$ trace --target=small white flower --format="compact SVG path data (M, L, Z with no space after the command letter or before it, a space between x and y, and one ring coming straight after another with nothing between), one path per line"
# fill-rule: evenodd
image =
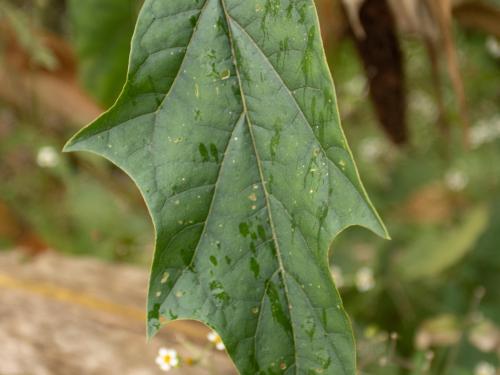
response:
M345 83L344 88L347 94L356 97L361 97L367 86L367 83L366 78L362 75L358 75L356 76Z
M177 367L179 364L179 360L178 355L176 351L172 349L160 348L156 360L156 362L161 369L161 370L166 371L164 372L169 371L173 368Z
M481 351L486 352L493 352L497 347L500 343L500 330L491 322L487 320L484 320L474 327L473 327L469 334L469 340L475 347Z
M419 90L414 92L411 96L410 105L414 110L419 112L427 118L431 119L435 119L438 114L438 109L436 105L435 101L429 94L422 90Z
M471 128L470 134L471 144L473 148L478 148L484 144L493 142L500 137L500 115L498 115L490 118L478 121L476 125Z
M212 331L207 336L208 340L213 344L214 344L217 350L221 351L225 350L225 346L221 338L217 333Z
M40 167L45 168L52 168L58 165L59 161L59 156L55 149L53 147L49 146L45 146L45 147L40 148L37 155L37 163Z
M490 55L494 57L495 58L500 58L500 42L495 37L491 36L487 38L486 43L486 48Z
M446 173L445 178L445 182L447 186L450 190L458 192L459 191L461 191L468 185L469 181L468 177L461 171L457 170L451 170Z
M362 267L364 268L359 269L357 273L356 274L356 285L357 289L361 292L366 292L374 288L376 284L374 276L373 271L371 268L367 267Z
M495 375L496 371L495 367L491 364L487 362L481 362L476 365L474 372L474 375Z
M331 273L334 280L337 288L341 288L345 285L345 281L343 275L342 269L341 268L337 266L333 266L331 269Z
M384 143L380 138L371 137L363 140L362 141L359 146L359 152L362 159L368 162L372 162L376 161L382 157L387 150L387 148Z

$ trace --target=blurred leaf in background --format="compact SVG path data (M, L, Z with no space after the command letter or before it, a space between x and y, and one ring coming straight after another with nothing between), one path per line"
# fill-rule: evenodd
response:
M101 105L108 107L114 102L120 92L126 77L128 59L130 48L130 43L139 9L142 1L136 0L69 0L68 4L71 34L79 61L79 69L83 85L89 92Z
M425 234L410 245L401 258L397 262L396 268L399 273L401 278L410 281L426 278L437 277L453 265L460 261L468 251L472 250L475 243L487 227L489 218L489 211L484 207L479 207L468 212L467 216L462 222L449 229L444 231L439 226L435 226L435 231Z

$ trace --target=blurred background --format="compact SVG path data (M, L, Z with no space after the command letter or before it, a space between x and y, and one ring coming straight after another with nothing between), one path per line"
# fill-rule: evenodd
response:
M405 374L500 375L500 0L317 0L325 47L335 81L343 124L366 186L394 240L385 242L364 230L353 228L339 236L332 246L332 272L351 316L358 341L359 374ZM153 245L153 228L140 194L126 175L106 161L87 154L61 154L62 145L74 132L110 106L119 94L125 78L130 41L141 0L0 0L0 375L29 374L160 374L154 360L159 346L174 347L181 355L183 366L172 373L185 374L236 374L224 353L211 346L205 327L195 323L177 323L146 345L144 324L145 296Z

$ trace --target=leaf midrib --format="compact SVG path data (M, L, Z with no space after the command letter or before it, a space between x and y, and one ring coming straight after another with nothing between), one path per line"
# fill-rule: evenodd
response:
M260 303L260 310L257 322L256 332L257 332L262 313L265 297L271 280L276 274L280 274L283 285L287 309L291 320L291 300L287 282L287 272L284 265L283 259L271 208L271 196L267 189L262 160L258 151L252 122L249 114L248 107L238 63L234 38L231 29L231 24L244 32L274 71L279 80L281 85L287 90L295 105L299 114L309 126L313 136L317 140L310 123L303 110L297 101L290 88L286 85L274 66L255 41L248 33L228 12L224 0L219 0L222 8L228 29L227 34L231 50L233 60L233 64L236 72L242 103L243 110L237 121L226 146L225 155L233 137L233 133L237 127L243 116L246 120L257 164L259 175L261 182L268 214L269 222L272 234L272 240L275 245L275 252L278 263L278 268L273 274L266 284L264 288L263 296ZM217 177L211 202L205 221L197 224L203 224L201 235L190 262L190 265L184 268L174 284L178 281L182 274L189 270L194 262L207 227L217 193L217 186L219 181L225 158L223 158ZM189 51L189 47L195 35L204 12L212 0L206 0L200 9L198 19L190 39L187 45L185 54L179 68L179 72L182 70ZM300 370L298 362L297 341L293 324L290 325L293 343L294 357L294 363L289 364L288 369L295 368L295 373ZM155 116L169 96L177 80L179 74L177 74L170 88L155 112ZM327 159L331 161L335 167L337 167L333 161L328 156L320 142L319 144L321 150Z
M231 49L233 60L233 64L236 72L243 109L243 113L245 117L257 163L260 178L268 213L268 217L274 243L275 252L278 263L278 271L281 275L289 315L291 320L291 303L286 278L286 273L284 265L279 242L277 238L276 230L272 213L269 195L267 188L261 159L259 155L253 130L252 122L250 118L245 94L243 89L234 40L230 25L233 19L228 13L224 0L220 0L228 29L227 33ZM295 332L293 324L290 324L294 350L294 364L296 371L299 367L298 362ZM267 284L264 290L263 302L267 289ZM262 302L260 308L262 311Z

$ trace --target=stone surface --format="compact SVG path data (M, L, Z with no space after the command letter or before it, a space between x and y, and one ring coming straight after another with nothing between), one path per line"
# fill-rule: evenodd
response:
M93 259L71 258L52 253L46 253L35 258L27 258L17 251L0 253L0 375L60 375L72 374L107 375L111 374L140 375L158 374L162 373L154 363L159 347L174 347L182 356L203 356L202 364L173 370L172 374L200 375L211 374L225 375L236 374L233 366L225 353L213 351L207 344L207 327L195 322L174 322L148 343L146 339L145 307L148 270L129 266L106 264Z

